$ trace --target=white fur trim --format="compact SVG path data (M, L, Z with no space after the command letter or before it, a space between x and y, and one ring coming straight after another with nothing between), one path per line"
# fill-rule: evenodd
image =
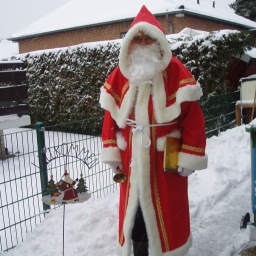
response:
M166 97L166 93L164 87L164 83L162 74L159 74L153 81L152 92L156 119L158 123L161 123L168 122L176 118L180 115L181 111L180 104L185 101L194 101L199 100L202 95L202 90L200 84L198 83L195 85L188 85L179 89L177 92L176 97L176 102L167 108L165 102Z
M203 156L199 156L195 155L187 154L183 152L181 152L179 153L178 164L179 166L192 170L199 170L206 169L207 167L208 157L207 155Z
M108 147L106 148L102 148L101 153L101 160L102 162L107 164L113 162L121 162L121 157L120 150L116 147Z
M124 137L122 135L121 131L118 131L116 134L116 140L118 148L124 151L126 149L127 145L127 144Z
M120 128L124 128L126 125L126 120L129 116L132 110L136 96L136 88L134 87L129 87L129 88L125 96L121 106L120 108L117 106L115 100L110 94L106 92L104 87L102 85L101 90L100 99L100 103L102 108L107 110L110 111L112 117Z
M130 255L131 245L131 234L138 203L139 201L142 210L148 235L151 254L157 256L162 254L161 245L153 202L152 202L150 182L150 154L149 149L142 146L140 131L133 133L133 157L134 159L131 165L130 189L127 208L124 222L123 231L125 238L125 243L120 249L121 251L119 255L126 256ZM149 124L148 113L148 102L151 91L151 85L149 84L138 88L138 96L135 105L135 112L136 122L145 125L143 131L144 134L150 135L150 128L146 125Z
M160 235L159 235L154 206L152 200L152 194L150 185L150 153L149 149L141 146L135 146L135 155L137 159L136 163L138 170L138 182L139 196L141 209L143 213L148 236L150 250L152 255L160 255L162 250L161 248ZM139 88L137 102L136 101L135 111L136 121L142 124L149 124L148 113L148 103L151 91L151 85L147 85ZM141 145L140 134L135 137L135 145ZM145 127L143 132L150 136L150 127Z
M120 69L123 75L127 78L128 78L128 66L127 59L130 42L139 31L143 31L146 34L153 38L157 39L158 42L162 51L162 58L164 70L167 67L171 59L172 55L170 48L170 46L166 37L162 31L160 29L153 25L147 22L139 22L129 29L122 42L122 43L119 56L119 63Z
M175 130L165 136L161 137L158 138L156 144L157 150L160 151L164 151L165 148L166 138L167 137L180 138L181 136L181 135L179 130Z
M196 84L197 85L188 85L179 89L177 92L176 97L176 101L179 103L181 103L185 101L195 101L200 99L203 94L202 89L198 81Z
M159 123L163 123L171 121L179 116L181 112L180 104L185 101L194 101L199 100L202 95L202 90L199 83L195 85L188 85L179 89L176 96L176 102L170 106L166 108L166 92L165 92L163 76L162 74L158 74L153 80L152 91L153 101L156 120ZM129 116L132 110L135 103L136 97L136 93L137 87L133 86L129 86L127 93L126 93L122 102L120 108L116 105L115 99L107 92L103 86L101 88L100 101L101 107L109 111L112 117L120 128L124 128L126 125L126 120ZM149 85L145 84L139 87L147 86Z

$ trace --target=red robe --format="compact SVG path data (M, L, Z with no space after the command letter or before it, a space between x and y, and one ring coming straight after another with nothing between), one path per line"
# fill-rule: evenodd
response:
M123 171L128 177L126 181L120 185L119 228L119 255L126 256L130 255L131 244L130 240L136 211L139 202L142 210L149 240L149 245L152 256L162 256L185 255L188 251L192 241L190 230L189 205L187 192L188 186L188 179L176 173L164 172L163 165L164 144L167 136L180 137L183 142L179 154L178 165L192 170L199 170L207 167L207 157L205 153L206 138L205 133L204 118L197 100L201 97L202 93L201 87L195 80L191 74L174 56L164 72L153 79L152 83L140 85L137 89L129 84L128 80L123 76L118 67L111 73L101 90L101 105L106 111L103 125L102 136L103 147L102 152L102 162L108 163L115 162L122 162ZM136 121L135 128L127 124L127 118ZM166 123L173 123L165 126Z

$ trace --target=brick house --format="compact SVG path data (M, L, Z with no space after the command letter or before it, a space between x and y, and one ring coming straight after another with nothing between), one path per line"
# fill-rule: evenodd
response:
M69 46L87 42L92 42L122 38L129 28L133 19L136 15L142 5L145 1L139 0L124 1L118 0L101 1L101 5L97 5L100 1L95 0L95 5L90 8L84 4L85 0L71 0L70 2L43 18L34 23L29 27L12 36L10 40L15 41L19 43L19 52L23 53L38 50L48 49ZM188 1L176 0L169 3L165 0L147 0L147 7L155 15L162 26L166 34L178 33L185 28L189 28L206 31L215 31L223 29L228 29L243 30L256 29L256 23L246 19L222 8L215 6L215 0L211 3L201 0L192 0ZM113 12L112 17L110 11L114 5L120 11ZM77 14L72 17L71 13Z

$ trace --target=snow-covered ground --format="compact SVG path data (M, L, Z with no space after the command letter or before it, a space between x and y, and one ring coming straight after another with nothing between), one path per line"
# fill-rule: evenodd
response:
M247 212L251 212L251 176L250 133L245 131L245 125L222 132L219 137L213 137L207 140L207 152L209 159L208 169L196 172L189 177L189 190L191 221L191 226L193 237L193 245L187 256L226 256L235 255L248 243L256 240L254 226L248 226L247 229L240 230L240 219ZM27 234L25 241L8 252L1 254L5 256L47 256L52 255L59 256L64 255L89 256L114 256L117 231L118 215L118 191L95 200L91 199L83 203L66 205L64 213L63 207L52 211L48 214L41 224L36 227L32 233ZM65 212L64 239L64 254L62 249L63 241L63 218Z

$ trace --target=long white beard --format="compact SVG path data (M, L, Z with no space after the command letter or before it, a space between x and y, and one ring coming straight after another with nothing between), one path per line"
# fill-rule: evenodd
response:
M155 42L154 44L146 46L136 45L133 49L129 56L130 56L129 60L129 70L128 70L130 85L138 85L144 82L151 81L157 74L163 70L163 64L161 60L161 54L159 45Z

